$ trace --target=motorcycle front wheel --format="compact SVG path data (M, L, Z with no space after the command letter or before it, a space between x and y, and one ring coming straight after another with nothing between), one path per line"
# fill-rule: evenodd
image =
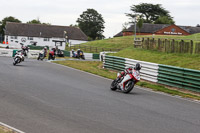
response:
M134 85L134 81L130 80L125 84L125 86L123 92L126 93L128 93L133 89Z
M114 82L111 83L110 89L113 91L115 91L117 88L117 80L116 79L112 81Z

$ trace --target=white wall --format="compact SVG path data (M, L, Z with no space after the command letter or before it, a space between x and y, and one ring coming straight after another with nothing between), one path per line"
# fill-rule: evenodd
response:
M33 40L28 40L28 37L24 36L17 36L17 39L11 39L11 36L5 36L5 40L7 40L9 44L8 45L12 47L21 48L21 44L19 43L23 43L25 45L31 45L30 41L31 42L33 41L38 43L37 44L36 46L49 46L51 48L55 47L55 42L52 41L54 40L61 41L65 41L64 40L63 38L49 38L49 41L44 41L44 38L34 37L33 36ZM63 42L62 45L63 46L58 46L59 49L64 50L65 48L65 42Z

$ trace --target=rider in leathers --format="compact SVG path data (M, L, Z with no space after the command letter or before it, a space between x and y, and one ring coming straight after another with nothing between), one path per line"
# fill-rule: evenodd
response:
M141 65L138 63L137 62L134 68L132 67L130 67L126 69L120 73L122 75L119 75L119 79L127 74L132 74L132 70L135 69L133 70L138 70L138 72L141 68Z

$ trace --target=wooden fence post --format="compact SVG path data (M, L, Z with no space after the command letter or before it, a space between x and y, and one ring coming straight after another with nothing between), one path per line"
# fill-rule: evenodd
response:
M165 39L164 46L164 52L168 51L166 50L167 48L167 39Z
M149 49L150 41L149 37L148 39L147 37L147 49Z
M190 47L190 54L193 54L193 40L191 40L190 43L191 44Z
M176 40L172 39L171 46L171 53L174 53L175 51L175 41Z

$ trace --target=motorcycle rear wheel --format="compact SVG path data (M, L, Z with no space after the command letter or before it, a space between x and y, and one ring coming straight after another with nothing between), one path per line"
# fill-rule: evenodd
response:
M117 80L116 79L112 81L114 82L111 83L110 89L113 91L116 91L117 89Z
M129 80L125 85L123 92L124 93L129 93L133 88L135 83L133 82L135 81Z

